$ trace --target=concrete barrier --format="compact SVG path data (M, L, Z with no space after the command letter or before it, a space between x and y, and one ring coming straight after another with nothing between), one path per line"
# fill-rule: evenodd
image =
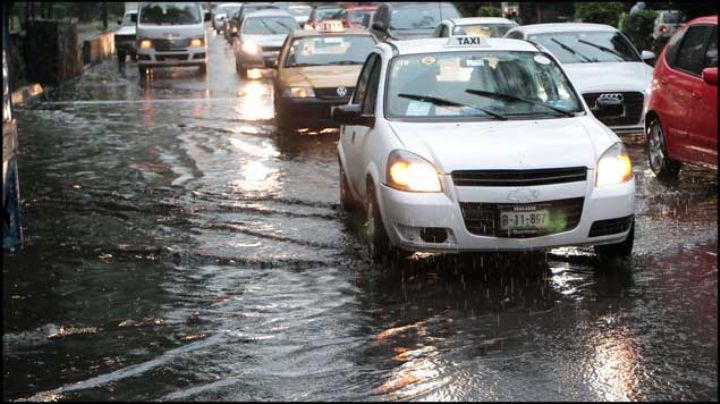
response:
M36 83L28 86L26 86L13 92L11 97L13 105L19 105L43 93L44 89L41 85Z
M85 40L83 43L83 64L95 64L99 63L103 60L113 56L115 52L114 39L114 33L106 33L90 40Z

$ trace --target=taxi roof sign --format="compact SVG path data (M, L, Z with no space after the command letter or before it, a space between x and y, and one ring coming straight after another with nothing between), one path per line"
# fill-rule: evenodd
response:
M344 32L344 28L343 24L341 20L325 20L319 22L317 30L321 32Z
M471 47L488 47L489 45L485 37L479 36L472 36L465 35L461 36L457 36L449 37L445 47L456 47L460 48Z

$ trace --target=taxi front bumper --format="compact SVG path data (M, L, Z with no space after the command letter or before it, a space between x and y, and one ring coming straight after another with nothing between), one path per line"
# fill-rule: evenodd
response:
M170 51L157 51L153 49L137 49L138 66L151 67L184 66L201 66L207 64L207 50L204 46L199 48L189 48Z
M281 120L288 126L299 128L330 128L339 126L332 118L332 108L339 105L344 105L348 103L349 98L333 100L322 99L314 97L300 98L294 98L282 97L276 103L278 110L276 113L277 119Z
M565 246L613 244L626 240L634 211L635 179L626 183L598 188L589 180L585 182L526 187L531 191L536 191L540 197L531 203L551 205L565 201L581 199L578 224L552 234L522 237L493 235L478 235L472 224L475 218L467 217L468 213L461 208L461 204L509 205L508 196L518 187L454 187L448 175L443 180L444 193L414 193L399 191L385 185L379 186L378 199L381 214L389 237L394 245L407 250L424 252L507 251L528 251ZM428 230L439 231L447 236L434 239L427 236ZM497 212L491 220L500 221Z

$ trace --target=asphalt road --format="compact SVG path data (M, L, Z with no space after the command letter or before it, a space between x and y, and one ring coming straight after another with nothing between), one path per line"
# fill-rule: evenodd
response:
M270 77L243 81L235 72L232 52L224 40L211 33L207 76L192 69L159 70L143 83L133 62L121 68L112 59L90 69L81 79L52 91L42 102L18 108L20 185L23 199L25 247L3 254L3 399L62 400L601 400L718 400L717 291L717 172L691 168L683 170L679 184L668 188L651 176L641 144L628 144L638 185L636 247L631 261L599 262L587 248L554 249L545 255L499 254L418 257L391 266L372 264L366 257L356 226L340 212L335 135L286 137L275 132Z

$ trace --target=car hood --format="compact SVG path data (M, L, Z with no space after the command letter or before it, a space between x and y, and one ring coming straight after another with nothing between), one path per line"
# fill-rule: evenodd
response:
M581 63L563 64L564 69L575 86L582 93L613 91L636 91L643 92L649 88L654 68L642 62L612 62L610 63Z
M252 41L261 46L280 47L285 40L288 34L280 34L276 35L242 35L242 41Z
M616 141L613 136L604 131L598 124L588 121L594 118L586 117L533 120L433 123L423 122L390 122L391 127L406 149L432 161L442 173L448 174L455 170L488 169L531 169L584 166L592 169L600 154Z
M309 86L317 88L342 86L349 87L354 87L361 69L363 65L355 65L339 66L330 65L326 66L316 66L287 68L283 68L280 74L280 80L288 86Z
M114 32L114 34L119 35L135 35L136 31L136 29L135 25L126 25L128 26L123 26Z
M387 31L393 39L404 40L410 39L431 38L434 32L434 29L423 29L401 30L395 30L391 29Z
M137 25L137 34L138 38L162 39L179 38L183 38L204 37L205 33L204 26L200 24L195 25Z

